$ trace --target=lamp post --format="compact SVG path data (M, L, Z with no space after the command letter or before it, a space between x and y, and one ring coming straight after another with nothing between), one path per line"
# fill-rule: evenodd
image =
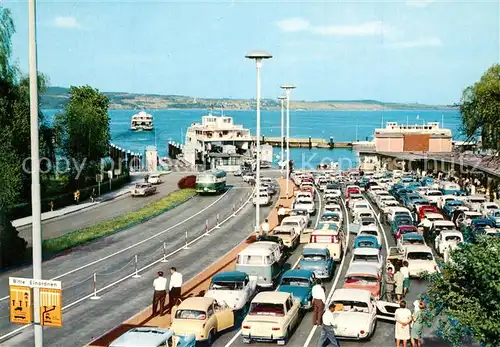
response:
M245 57L249 59L254 59L256 63L257 81L256 109L256 166L256 185L255 183L257 197L259 193L260 183L260 150L261 152L260 143L260 129L260 110L261 88L261 74L262 60L272 58L272 55L265 51L255 51L248 53ZM260 221L260 207L259 200L255 198L256 202L255 227L255 232L258 233L260 228L259 229Z
M280 100L281 108L281 154L280 159L281 163L280 167L282 173L283 171L283 164L282 166L284 159L284 101L286 100L286 96L282 95L277 98Z
M31 149L31 168L32 190L32 251L33 273L33 279L38 280L42 279L41 215L40 176L39 139L38 118L39 114L38 105L38 85L37 62L36 23L36 5L35 0L29 0L28 4L29 22L29 71L30 93L30 127ZM33 302L34 316L34 337L35 347L39 347L43 346L43 331L40 322L40 288L34 288L34 298Z
M290 101L290 94L291 90L296 88L294 85L290 84L285 84L280 87L285 90L286 94L286 111L287 129L286 136L287 148L286 153L287 151L286 171L287 169L286 175L286 179L287 183L286 188L286 197L288 200L289 196L289 187L290 163L290 149L289 145L290 139L290 115L289 111Z

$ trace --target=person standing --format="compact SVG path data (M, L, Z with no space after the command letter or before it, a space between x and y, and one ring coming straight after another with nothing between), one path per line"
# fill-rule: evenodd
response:
M279 205L278 212L277 210L278 219L278 223L280 226L283 219L284 219L287 213L287 212L283 205Z
M178 272L176 268L175 267L171 267L170 272L171 274L169 286L169 306L172 308L177 302L181 297L181 289L183 282L182 274Z
M413 314L413 325L411 329L411 341L412 347L422 347L422 341L424 321L424 311L425 305L423 301L419 301L418 306L415 310Z
M393 302L393 296L395 281L393 277L393 271L391 267L388 267L384 276L385 286L385 297L386 301L391 302Z
M162 271L158 271L158 276L153 282L154 293L153 298L152 311L152 315L156 317L158 306L160 306L160 312L159 310L160 315L163 315L166 293L167 281L165 277L163 277L164 273Z
M400 302L400 308L395 311L395 331L396 347L400 346L401 340L403 343L403 347L407 347L407 342L410 338L410 324L412 321L412 314L410 310L406 307L406 303L404 300Z
M400 269L396 271L395 275L394 273L395 287L395 292L397 299L397 303L401 302L403 293L404 280L404 276Z
M410 285L410 281L409 270L408 266L409 264L407 260L403 261L403 266L400 268L400 272L404 275L403 288L403 296L404 298L407 294L409 290Z
M265 219L264 223L262 223L261 227L262 235L265 236L269 234L270 230L270 226L268 222L268 219Z
M321 284L321 280L317 279L315 284L312 289L312 294L313 316L313 325L321 325L321 317L323 313L326 297L324 289Z
M317 343L317 347L325 347L325 345L328 341L328 345L335 347L340 347L339 343L335 335L333 322L334 320L333 312L335 311L335 304L331 303L329 306L328 310L325 311L322 317L322 327L321 334Z

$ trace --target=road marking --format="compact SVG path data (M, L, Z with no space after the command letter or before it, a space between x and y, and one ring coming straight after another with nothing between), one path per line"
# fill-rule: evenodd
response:
M389 245L387 236L383 226L380 220L380 216L383 212L382 210L380 214L377 214L368 196L366 200L367 200L374 214L379 225L379 229L380 231L383 235L386 247L386 252L388 256L389 253Z
M340 278L340 274L341 274L344 263L347 257L347 250L349 242L350 230L350 222L348 213L347 208L345 204L344 199L341 198L342 205L346 214L345 217L347 227L346 234L347 235L346 242L344 249L344 255L342 260L338 268L338 271L333 283L330 291L327 296L325 306L327 306L329 301L330 301L336 288L336 286ZM303 346L304 347L308 347L317 329L317 325L314 325L311 330Z
M63 311L68 309L78 304L83 301L88 299L95 295L112 287L128 279L133 277L135 274L135 270L134 272L96 291L95 293L93 292L67 305L62 308ZM157 260L137 270L138 272L142 272L147 269L157 264L162 262L166 258L168 258L175 254L180 252L185 249L185 244L183 246L173 251L164 257L164 256ZM5 339L15 335L18 333L31 326L33 324L28 324L30 325L25 325L10 332L1 336L0 337L0 342L5 340ZM208 236L205 234L201 234L201 235L189 242L188 246L195 243L202 238ZM249 198L240 206L236 212L240 211L251 201L252 193ZM218 224L219 226L224 224L230 219L234 217L232 214ZM210 232L218 228L214 227L208 231Z

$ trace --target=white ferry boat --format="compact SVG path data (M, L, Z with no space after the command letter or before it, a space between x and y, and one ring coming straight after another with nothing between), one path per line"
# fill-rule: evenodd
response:
M132 116L131 121L131 125L130 127L132 131L152 131L153 129L153 116L143 111L140 111L140 112Z
M202 117L201 123L192 123L186 131L185 142L183 149L183 159L196 167L201 167L205 170L215 168L231 172L239 170L241 165L252 158L252 137L249 129L244 128L243 125L237 125L233 123L233 118L222 115L215 115L211 112L207 115Z

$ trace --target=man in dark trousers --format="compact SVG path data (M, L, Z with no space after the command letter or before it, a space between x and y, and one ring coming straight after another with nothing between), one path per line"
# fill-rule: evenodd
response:
M315 284L312 289L313 319L313 325L321 325L321 320L324 308L326 297L324 289L321 284L321 280L317 279Z
M177 271L175 267L171 267L170 271L171 273L170 281L169 286L169 304L170 308L171 308L177 304L177 302L181 297L181 289L183 282L182 274L178 272Z
M316 347L323 347L327 346L340 347L340 345L335 335L334 330L333 319L334 321L333 313L335 310L335 304L332 303L322 316L322 324L321 334Z
M157 315L158 303L160 307L159 315L163 315L165 301L166 297L166 293L167 281L165 277L163 277L163 272L159 270L158 276L153 282L154 292L152 308L152 315L155 316Z

